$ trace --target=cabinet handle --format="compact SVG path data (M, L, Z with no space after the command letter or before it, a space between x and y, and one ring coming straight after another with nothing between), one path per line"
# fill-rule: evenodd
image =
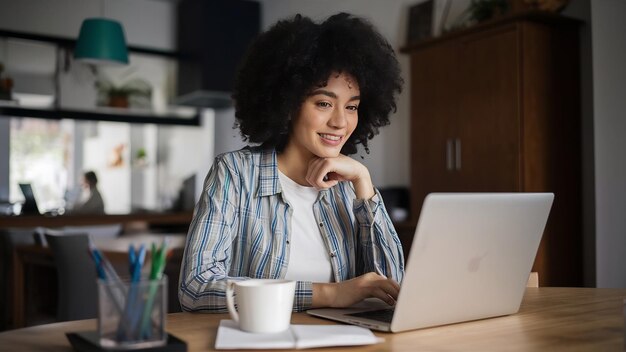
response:
M460 171L461 169L461 140L458 138L456 138L455 141L455 167L457 171Z
M453 162L453 148L454 148L453 144L453 140L449 138L449 139L446 140L446 167L448 171L452 171L454 167Z

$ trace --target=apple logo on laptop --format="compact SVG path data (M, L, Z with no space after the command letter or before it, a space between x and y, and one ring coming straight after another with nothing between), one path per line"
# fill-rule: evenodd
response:
M468 263L468 271L471 272L477 272L479 269L482 259L486 257L488 253L488 251L486 252L480 256L476 256L470 259Z

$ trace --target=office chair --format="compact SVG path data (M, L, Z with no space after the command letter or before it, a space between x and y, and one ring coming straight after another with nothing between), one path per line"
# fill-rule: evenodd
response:
M13 257L16 247L23 245L31 245L36 243L33 237L34 228L0 228L0 302L4 302L0 306L0 331L3 331L11 327L14 323L11 318L11 312L14 300L13 295L12 279L13 265Z
M97 290L96 281L97 277L95 265L88 252L89 237L85 234L57 235L46 233L45 237L49 246L53 253L58 276L58 288L57 317L59 321L77 320L91 318L95 318L97 314Z
M74 235L78 234L83 235L87 235L92 238L111 238L111 239L119 237L122 232L123 228L122 224L116 224L99 225L79 226L67 226L59 228L51 228L39 227L35 229L35 235L36 243L46 247L47 245L45 234L61 236L66 235Z

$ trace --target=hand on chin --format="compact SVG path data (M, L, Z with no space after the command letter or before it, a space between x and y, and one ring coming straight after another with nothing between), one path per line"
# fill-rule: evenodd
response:
M314 157L309 162L306 178L307 181L310 185L319 189L326 189L334 186L341 181L353 181L361 175L362 171L363 165L351 158L341 154L336 155L338 156L330 157Z

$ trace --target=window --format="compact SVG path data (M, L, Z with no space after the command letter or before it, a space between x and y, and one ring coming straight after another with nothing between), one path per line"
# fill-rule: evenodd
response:
M69 155L72 137L67 131L69 127L61 121L39 119L23 118L21 119L11 119L10 130L10 165L9 170L10 193L9 197L11 202L22 202L24 198L17 184L26 182L31 183L37 200L40 212L64 206L64 200L68 182L68 169Z

